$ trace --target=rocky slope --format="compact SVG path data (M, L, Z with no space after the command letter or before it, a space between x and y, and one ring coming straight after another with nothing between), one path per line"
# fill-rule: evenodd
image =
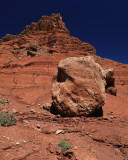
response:
M53 14L50 16L44 16L37 22L27 26L20 34L15 36L11 35L7 35L0 40L0 99L8 100L9 103L0 104L0 113L11 112L17 113L18 121L16 126L14 126L5 128L0 125L0 159L3 160L7 159L10 160L15 159L19 160L23 159L27 160L58 159L74 159L81 160L85 159L92 160L122 160L124 156L128 154L128 128L127 130L128 120L127 118L128 114L127 106L128 102L128 65L119 63L114 61L96 56L96 50L90 44L82 42L78 39L70 36L69 32L64 23L60 14ZM78 56L92 55L95 59L103 68L112 67L114 68L115 78L115 83L117 90L117 97L106 93L106 103L103 107L103 117L93 117L87 118L83 117L79 118L78 117L72 118L63 118L58 115L53 114L43 109L42 110L42 105L47 102L51 102L51 89L52 83L51 81L53 76L57 70L57 66L60 60L73 56ZM72 145L73 149L68 153L62 154L59 147L57 146L58 142L65 139ZM57 134L57 130L61 130L59 135Z

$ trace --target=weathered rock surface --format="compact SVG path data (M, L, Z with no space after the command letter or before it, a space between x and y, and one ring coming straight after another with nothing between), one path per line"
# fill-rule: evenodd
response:
M42 16L42 18L37 22L32 22L32 24L26 26L24 30L18 35L10 35L3 37L3 38L0 42L2 43L3 42L7 45L6 48L11 49L12 49L12 53L16 52L16 55L23 56L21 57L27 56L27 50L30 46L30 43L34 43L38 44L38 50L39 52L39 48L43 50L49 54L50 53L56 54L60 55L60 53L64 54L67 56L74 56L91 55L96 54L96 51L94 47L88 43L81 42L78 38L72 37L71 38L70 33L62 19L63 18L59 15L61 14L53 14L50 16ZM6 40L2 41L4 40L3 39L8 39ZM37 54L33 54L31 55L35 55ZM22 52L21 50L22 48Z
M115 96L117 95L117 89L115 87L115 83L114 70L113 68L108 68L104 70L106 76L105 80L106 78L106 84L105 89L106 87L106 93L108 93Z
M52 106L52 102L48 102L40 106L42 108L48 111L51 111Z
M62 20L62 18L60 14L58 13L59 14L54 14L54 13L50 16L42 16L42 17L37 23L33 22L29 25L26 26L24 31L20 33L22 34L21 35L27 34L27 35L35 32L36 31L50 31L50 32L54 30L62 31L68 34L69 34L69 30L66 28L65 24Z
M117 89L114 87L109 87L106 89L106 93L108 93L115 96L117 95Z
M18 36L19 35L6 34L0 41L0 43L9 41L17 38Z
M106 77L106 88L111 87L115 87L115 83L114 72L113 68L109 68L104 70Z
M89 116L99 109L99 108L103 106L105 102L105 83L106 85L104 72L103 70L99 64L94 62L94 59L90 56L86 56L88 57L78 57L80 58L73 57L60 61L59 65L58 66L58 71L57 76L54 77L53 80L52 96L53 102L57 111L63 116L83 116L81 115Z
M108 59L97 56L95 56L95 58L96 62L100 64L105 71L107 67L108 68L113 68L115 81L115 85L128 85L128 64L124 64Z

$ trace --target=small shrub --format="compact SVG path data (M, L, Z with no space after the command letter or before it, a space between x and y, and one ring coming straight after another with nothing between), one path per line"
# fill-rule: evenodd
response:
M68 149L72 149L72 145L71 147L64 139L64 141L60 141L58 144L59 147L61 147L61 152L64 152L68 150Z
M1 105L2 104L7 103L9 102L6 100L0 100Z
M123 160L128 160L128 155L126 155Z
M11 113L0 113L0 125L3 126L7 126L5 127L9 126L16 125L16 118L15 114Z

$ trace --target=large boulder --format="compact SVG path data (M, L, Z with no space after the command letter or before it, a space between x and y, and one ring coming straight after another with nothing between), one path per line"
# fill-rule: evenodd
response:
M52 98L55 109L63 116L89 116L96 112L97 111L104 105L105 101L105 86L106 84L104 71L98 63L95 63L93 57L89 56L85 56L87 57L78 57L80 58L75 57L71 57L61 61L60 62L58 66L58 71L56 75L53 78Z

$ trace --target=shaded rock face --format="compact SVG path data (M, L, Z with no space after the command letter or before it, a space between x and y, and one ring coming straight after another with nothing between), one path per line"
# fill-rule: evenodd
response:
M117 89L115 87L115 83L114 70L113 68L108 68L104 70L106 76L105 80L106 78L106 84L105 89L106 87L106 93L108 93L115 96L117 95Z
M58 66L58 71L56 76L54 76L53 80L52 97L55 108L62 116L89 116L91 115L98 110L104 105L105 101L105 83L106 85L104 71L99 64L95 63L93 58L90 56L86 56L88 57L78 57L80 58L73 57L60 61L59 65Z
M106 77L106 88L110 87L114 87L115 85L114 71L113 68L109 68L104 70Z
M109 87L106 89L106 93L108 93L115 96L117 95L117 89L114 87Z

